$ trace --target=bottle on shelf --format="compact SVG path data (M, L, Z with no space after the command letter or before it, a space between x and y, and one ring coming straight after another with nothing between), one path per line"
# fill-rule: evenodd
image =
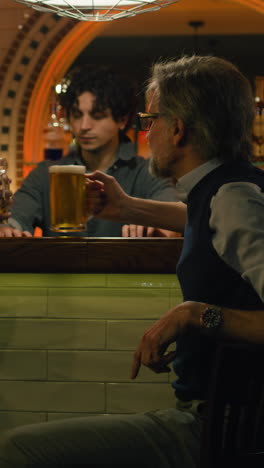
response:
M255 118L253 126L253 153L254 157L258 160L263 160L264 158L264 103L260 102L256 102L256 111Z
M71 129L67 119L65 116L65 112L62 106L58 104L57 109L57 115L59 122L60 125L63 130L63 153L64 155L68 153L71 144L73 139Z
M44 158L48 160L56 160L60 159L63 155L64 141L64 129L58 117L58 106L57 99L55 91L53 91L51 101L50 110L50 114L48 122L44 130Z
M263 164L264 158L264 76L255 76L255 117L253 125L253 137L252 141L253 145L253 161L257 164Z
M0 214L2 215L6 215L9 211L10 186L7 171L8 167L8 163L6 158L0 156ZM8 221L6 220L2 220L1 223L5 223Z

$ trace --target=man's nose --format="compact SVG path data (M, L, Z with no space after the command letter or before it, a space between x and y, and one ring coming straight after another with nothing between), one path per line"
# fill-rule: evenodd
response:
M92 128L93 124L93 120L90 116L86 116L84 115L81 120L81 128L82 130L86 130Z

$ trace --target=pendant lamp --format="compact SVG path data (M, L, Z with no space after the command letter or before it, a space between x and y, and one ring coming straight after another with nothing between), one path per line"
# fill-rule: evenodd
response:
M121 18L132 17L142 13L155 11L179 1L180 0L14 0L18 3L21 3L42 12L53 13L64 17L68 17L83 21L108 21Z

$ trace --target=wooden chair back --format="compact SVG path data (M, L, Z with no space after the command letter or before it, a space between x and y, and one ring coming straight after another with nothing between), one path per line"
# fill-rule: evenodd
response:
M203 433L201 451L200 468L227 468L232 467L245 468L264 468L264 345L259 345L237 342L221 342L216 352L215 361L208 397L208 406Z

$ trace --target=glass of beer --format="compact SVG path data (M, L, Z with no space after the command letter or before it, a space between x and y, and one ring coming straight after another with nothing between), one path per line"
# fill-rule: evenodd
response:
M50 215L51 223L50 230L57 232L76 232L85 230L87 221L86 199L85 180L84 174L86 170L85 166L73 165L53 165L49 167L50 183Z

